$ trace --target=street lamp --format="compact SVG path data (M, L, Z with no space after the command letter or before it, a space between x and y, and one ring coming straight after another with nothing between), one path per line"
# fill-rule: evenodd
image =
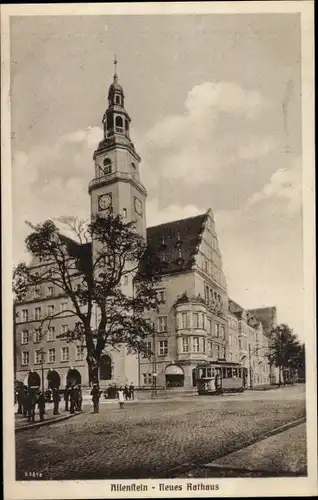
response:
M155 323L153 323L153 355L152 362L153 382L153 395L157 396L157 375L156 370L157 372L156 365L156 336Z

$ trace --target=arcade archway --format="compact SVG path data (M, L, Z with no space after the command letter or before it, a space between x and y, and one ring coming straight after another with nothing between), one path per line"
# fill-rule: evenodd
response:
M68 374L67 372L66 382L68 386L70 385L72 386L77 385L81 385L82 379L80 372L76 369L69 369Z
M27 384L25 384L29 387L40 387L41 383L41 379L38 373L34 371L30 371L27 377Z
M180 366L176 365L171 365L167 366L165 371L166 387L183 387L184 385L184 372L182 368Z
M110 356L106 355L101 356L100 365L100 380L102 381L104 380L108 380L112 379L112 362Z
M59 373L55 370L49 370L48 374L47 375L48 387L51 389L60 387L61 383L61 381Z

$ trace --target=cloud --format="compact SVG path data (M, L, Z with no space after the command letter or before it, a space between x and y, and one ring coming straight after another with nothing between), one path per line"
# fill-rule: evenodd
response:
M200 208L195 205L190 204L183 206L177 203L168 205L163 208L160 208L158 198L153 198L147 201L147 227L149 227L172 221L181 219L197 215L203 213L208 209Z
M186 185L197 186L208 183L218 185L226 178L229 167L238 160L248 160L268 155L275 147L274 140L263 132L258 132L259 119L270 107L270 103L257 91L244 89L234 82L205 82L192 88L187 94L184 104L184 109L182 113L167 116L153 126L143 137L138 145L141 155L146 166L146 175L145 182L150 189L155 189L158 177L165 179L178 179Z
M265 184L261 191L254 193L247 203L247 207L250 207L264 200L277 199L285 202L286 210L289 215L293 215L301 210L302 204L302 168L300 159L297 157L289 168L280 168L272 175L269 182Z

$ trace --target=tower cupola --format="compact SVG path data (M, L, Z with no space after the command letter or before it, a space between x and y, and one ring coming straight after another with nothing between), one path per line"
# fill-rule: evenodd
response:
M131 119L124 107L124 92L122 86L118 83L117 66L117 61L115 55L114 63L115 69L112 83L109 88L108 95L108 107L103 116L104 136L104 141L112 138L121 137L130 140L129 132Z

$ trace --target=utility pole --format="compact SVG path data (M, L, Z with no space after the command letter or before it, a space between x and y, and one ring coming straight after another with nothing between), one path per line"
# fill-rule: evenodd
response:
M157 384L156 379L157 375L156 368L156 338L155 323L153 323L153 334L152 338L153 342L153 360L152 364L153 378L153 393L155 397L157 394Z
M252 391L253 387L252 375L251 360L251 346L249 343L249 368L250 384L250 388Z

